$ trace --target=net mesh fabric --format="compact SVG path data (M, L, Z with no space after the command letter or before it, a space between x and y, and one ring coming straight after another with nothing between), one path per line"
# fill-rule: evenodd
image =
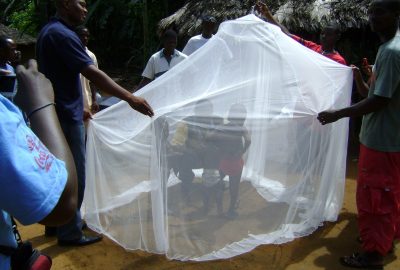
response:
M110 238L128 250L142 250L163 254L172 259L200 261L227 258L247 252L261 244L279 244L310 234L325 221L335 221L341 208L343 196L347 142L348 120L341 120L328 126L321 126L315 116L322 110L340 108L349 105L352 81L351 69L336 63L298 44L278 28L259 19L252 14L239 19L222 23L216 35L204 46L178 65L137 93L148 101L155 110L155 116L151 119L132 110L127 103L121 102L97 114L90 123L87 138L87 174L85 200L85 218L90 227Z

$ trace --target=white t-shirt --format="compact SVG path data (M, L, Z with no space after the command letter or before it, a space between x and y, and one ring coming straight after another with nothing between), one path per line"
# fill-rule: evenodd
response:
M90 81L87 79L81 74L80 76L82 89L84 105L84 109L89 111L93 103L92 99L92 95L90 85ZM98 68L98 64L97 59L93 52L91 52L86 46L86 52L93 61L94 65Z
M200 35L194 36L188 41L182 52L188 56L194 52L205 44L210 40L210 38L208 39L203 37L201 33Z
M175 50L170 62L169 63L165 57L163 50L165 49L161 49L161 50L151 56L142 74L142 76L147 78L153 80L160 76L173 67L182 61L187 58L187 56L177 50Z

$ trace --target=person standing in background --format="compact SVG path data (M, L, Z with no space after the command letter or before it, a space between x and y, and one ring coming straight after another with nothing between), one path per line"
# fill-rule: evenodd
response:
M163 44L163 49L152 55L149 60L142 74L142 79L137 87L134 92L138 91L140 89L169 70L182 61L188 57L186 55L176 50L177 42L177 33L173 30L169 28L162 36L161 40Z
M266 4L257 1L256 8L265 18L268 22L280 27L283 32L304 46L316 52L321 54L330 59L340 64L347 65L347 64L343 56L342 57L335 48L336 44L340 37L340 30L337 25L332 23L325 26L322 30L320 36L320 44L315 43L311 41L306 40L298 36L292 34L282 25L274 18Z
M91 118L91 115L99 111L99 106L97 102L97 92L95 86L86 78L81 74L80 77L82 89L84 105L84 120L86 125L88 119ZM98 64L97 59L94 53L89 50L87 46L88 46L90 35L88 28L84 26L79 26L76 31L82 43L85 47L86 52L92 60L94 65L98 68Z
M184 48L182 52L186 55L188 56L197 50L209 41L212 37L214 33L215 29L217 25L217 22L215 18L211 16L204 16L202 20L202 25L201 23L202 30L202 34L191 37Z
M14 40L6 36L1 36L0 39L0 93L7 98L12 101L13 101L15 95L17 91L17 85L14 68L11 64L13 62L18 62L21 56L21 52L17 50L17 45Z

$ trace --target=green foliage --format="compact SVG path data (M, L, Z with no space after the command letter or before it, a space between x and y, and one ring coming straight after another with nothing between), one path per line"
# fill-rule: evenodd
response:
M96 0L88 1L90 13L88 17L87 24L92 34L92 39L90 45L100 57L102 64L115 66L123 64L128 64L139 69L142 69L149 56L157 50L159 46L159 42L157 34L157 22L168 14L166 0L147 0L147 10L145 9L144 0L107 0L109 1ZM144 14L149 20L144 20ZM146 47L142 47L145 42Z
M0 5L1 22L6 25L16 28L22 32L28 34L35 37L43 25L47 22L50 16L54 14L54 4L52 0L0 0Z
M140 13L140 7L134 3L128 3L131 1L116 0L112 1L90 1L94 4L90 4L89 9L92 12L88 18L87 25L92 34L92 39L90 45L107 65L116 65L125 59L123 57L130 54L133 48L132 48L135 38L138 38L137 32L140 31L141 26Z
M27 1L27 5L23 9L18 11L14 11L9 17L10 22L11 22L10 26L14 28L18 29L22 32L28 34L32 36L36 36L38 29L38 21L36 20L35 7L33 2L31 1Z
M86 24L92 33L92 40L90 46L96 53L102 65L109 66L120 66L126 64L142 69L149 56L157 50L159 46L157 31L157 27L158 21L183 5L184 0L87 0L89 14L88 15ZM42 27L55 12L54 4L54 0L0 0L0 6L3 23L19 29L21 32L36 36ZM147 3L147 9L145 9L144 1Z
M159 38L157 34L158 22L180 8L187 2L194 12L181 20L190 21L192 17L199 17L194 13L205 12L198 9L201 4L209 10L213 9L221 18L230 19L222 13L231 5L242 9L250 8L257 0L210 0L204 1L166 0L86 0L89 12L86 24L93 35L89 47L96 53L102 67L123 67L127 65L141 71L151 54L157 51L160 47ZM356 61L364 56L373 57L376 47L376 39L365 24L366 18L366 7L371 0L360 0L344 1L337 0L328 2L333 12L329 19L337 22L341 22L345 29L348 28L337 48L351 61ZM4 24L17 28L22 32L35 36L41 28L55 12L54 0L0 0L0 18ZM286 18L285 23L293 33L305 34L305 37L315 38L321 27L321 21L316 21L312 8L315 0L264 0L274 13L286 3L288 7L293 9L293 14ZM176 29L188 33L189 29ZM374 46L362 46L367 43Z

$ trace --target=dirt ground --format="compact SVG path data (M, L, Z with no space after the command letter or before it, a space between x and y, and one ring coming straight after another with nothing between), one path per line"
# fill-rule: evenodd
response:
M336 223L326 223L321 228L311 235L283 245L267 245L261 246L249 253L226 260L206 262L184 262L167 260L163 255L152 254L140 251L130 252L126 251L108 239L90 246L75 248L59 247L56 242L56 238L43 236L44 228L38 224L26 227L20 226L23 239L32 241L35 247L53 258L53 269L71 270L76 269L90 269L125 270L132 269L149 270L225 270L248 269L258 270L281 269L295 270L300 269L322 269L331 270L350 269L341 266L338 261L339 257L350 254L358 249L359 245L356 240L357 232L355 199L356 173L356 160L349 160L348 164L345 199L342 211ZM396 259L400 252L397 248L394 254L387 257L385 269L390 270L400 269L400 262Z

